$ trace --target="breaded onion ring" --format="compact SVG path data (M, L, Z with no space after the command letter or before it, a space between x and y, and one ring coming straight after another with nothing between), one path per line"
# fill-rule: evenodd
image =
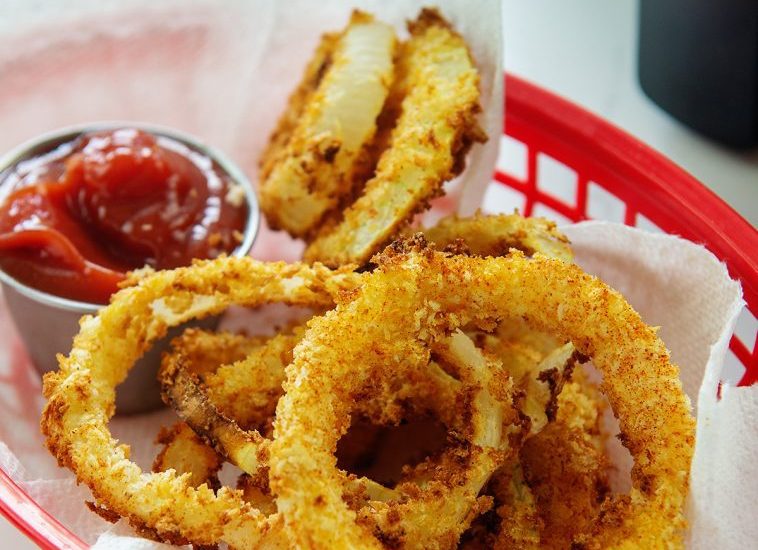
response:
M323 529L304 538L295 538L292 543L309 547L349 547L364 539L361 548L378 539L389 546L418 547L422 539L426 548L445 547L457 539L486 504L478 498L480 490L504 458L517 449L510 442L520 440L521 430L516 412L512 407L511 382L506 372L490 359L485 357L463 333L458 332L449 337L443 337L435 346L437 353L454 366L459 377L457 402L445 403L438 399L430 403L450 429L450 446L437 458L418 465L395 489L400 497L385 502L371 501L352 514L360 526L354 523L350 526L356 532L351 534L348 526L323 523ZM333 370L322 364L311 372L313 382L303 379L294 384L302 384L315 393L334 392L340 395L339 411L358 411L362 402L376 392L385 396L385 388L408 387L399 394L414 398L413 391L422 386L425 377L433 384L436 375L429 376L429 349L401 355L393 354L392 341L414 324L411 314L404 323L389 328L373 325L371 349L364 355L354 355L344 358L350 361L358 358L362 367L359 373L343 370L325 376L321 369ZM298 499L315 496L308 491L322 491L326 488L321 478L310 478L307 488L298 483L296 488L288 483L285 498L274 483L276 478L270 477L279 508L291 509L290 492L294 487ZM361 390L343 392L354 383L340 378L337 373L358 375ZM348 507L341 489L331 495ZM409 399L386 393L387 398L404 403ZM317 330L322 318L312 320L310 330ZM336 442L343 430L339 429L331 434ZM339 486L341 474L335 470L334 482ZM297 463L308 459L306 455L298 458ZM355 391L360 392L360 399L355 400ZM295 352L296 358L301 351L299 346ZM332 387L331 381L340 382Z
M274 336L264 345L255 350L238 362L224 364L214 372L204 377L203 384L207 388L211 400L222 405L225 414L245 428L255 425L259 425L274 415L276 399L282 394L281 384L284 380L284 368L292 359L292 350L301 339L305 330L305 325L300 325L287 332L280 333Z
M164 399L200 436L220 454L248 474L256 481L245 480L248 488L257 483L261 489L267 490L266 468L269 440L255 430L240 429L241 422L235 415L237 408L229 406L229 402L243 400L253 406L241 409L244 419L259 426L269 421L282 390L285 368L292 358L292 349L302 336L305 327L297 326L292 333L280 333L254 349L243 359L212 371L203 362L208 354L202 350L204 344L211 350L218 347L216 340L233 340L239 348L241 344L229 335L217 335L191 329L172 342L173 351L165 356L159 373ZM379 423L400 421L403 408L410 402L416 410L434 410L442 421L458 428L462 419L455 414L459 391L466 389L462 382L453 378L432 362L428 376L406 379L401 387L386 388L376 396L362 401L356 409L365 417ZM345 481L348 493L355 499L365 498L378 502L396 500L403 495L364 477L348 476ZM200 369L206 371L205 380L218 381L220 385L208 386L194 374L195 367L182 353L183 346L187 346L194 356L201 359ZM465 358L451 354L451 362L467 360L479 365L483 360L468 339L462 335L470 344ZM494 366L481 373L481 378L495 377ZM448 355L452 353L443 345L439 352ZM415 508L415 501L411 499L408 507ZM471 491L474 495L480 490L480 485ZM395 509L391 504L385 510Z
M453 215L445 217L432 227L420 230L433 247L441 250L449 247L455 251L477 256L505 256L511 248L515 248L529 255L539 252L545 255L569 262L573 262L573 254L568 239L556 227L555 223L544 218L534 217L524 217L518 214L499 214L487 215L477 211L472 217L460 217ZM461 240L465 246L463 250L454 250Z
M216 494L206 486L191 488L187 476L177 476L175 472L145 473L129 459L129 448L113 439L108 428L108 421L115 411L115 387L124 380L130 368L154 341L164 336L168 328L196 317L218 314L231 304L254 306L276 301L297 305L319 304L327 308L339 293L356 287L359 277L348 268L333 271L319 265L309 267L301 264L263 263L247 258L224 258L211 261L196 262L192 267L157 273L142 280L134 287L121 290L96 317L85 316L69 357L59 356L60 370L44 376L44 392L48 401L43 411L41 426L48 448L61 465L74 470L78 480L88 486L101 506L129 520L134 526L150 526L163 540L211 544L224 541L234 548L248 548L257 544L290 546L286 535L280 528L280 515L266 516L242 500L240 493L222 487Z
M355 11L346 29L336 39L329 34L323 41L307 70L304 80L292 98L289 109L299 111L296 122L293 115L285 114L262 161L260 196L261 207L271 227L284 229L294 236L303 236L316 226L325 213L336 206L341 196L352 192L355 172L361 173L366 154L364 149L373 137L376 130L376 120L386 99L393 76L393 58L396 42L394 31L390 26L374 20L372 15ZM306 90L312 86L316 86L311 95Z
M297 325L292 332L279 334L254 347L255 339L249 340L249 352L236 362L208 367L202 362L198 365L193 360L197 358L187 355L184 348L202 349L204 344L209 349L218 348L218 340L229 340L235 337L190 330L172 342L173 353L165 354L158 374L163 398L191 428L220 454L251 476L260 477L259 468L266 466L269 441L260 431L273 414L284 377L284 367L291 359L293 348L302 336L305 327ZM205 376L198 376L198 370L205 371Z
M590 357L603 375L602 389L620 422L621 438L635 460L630 494L607 499L592 535L577 541L600 548L634 545L653 548L663 540L680 545L684 524L683 509L694 440L694 421L675 366L671 364L666 347L618 292L571 264L537 255L529 259L517 251L504 258L449 257L432 251L407 252L394 245L378 258L379 268L368 277L353 299L313 322L287 370L286 392L277 407L270 461L270 483L294 543L308 547L326 542L334 547L367 546L367 532L355 523L355 516L341 499L333 450L340 432L347 428L351 405L376 363L391 360L409 364L423 356L423 341L469 323L488 325L500 319L524 318L538 330L555 334L560 340L573 342L579 352Z
M414 213L426 208L429 200L440 193L442 185L462 170L466 153L474 141L482 141L486 138L475 120L481 108L479 101L479 75L463 38L455 32L436 10L424 9L416 20L409 24L411 39L402 45L396 84L404 96L401 106L401 113L392 132L389 146L380 157L374 177L367 182L362 195L344 211L342 220L335 225L327 224L306 249L304 256L305 261L318 261L334 266L349 263L363 264L398 232Z
M604 438L599 430L603 405L597 390L581 380L581 371L574 376L575 380L566 384L558 399L558 419L526 442L519 453L526 483L536 502L536 506L542 520L542 527L540 531L540 545L549 548L567 548L584 533L591 530L600 513L602 504L609 493L608 476L610 465L605 455Z

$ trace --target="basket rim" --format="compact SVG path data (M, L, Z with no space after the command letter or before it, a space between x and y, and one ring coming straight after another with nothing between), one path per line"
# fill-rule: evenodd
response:
M657 202L660 215L673 221L672 225L686 227L688 232L681 231L681 236L705 246L721 261L725 262L731 276L741 281L744 295L749 310L758 316L758 230L722 199L692 175L665 156L625 131L574 103L513 74L505 73L505 104L504 121L507 134L524 132L568 145L577 157L586 159L639 184L624 190L643 203Z
M0 467L0 513L14 526L42 549L47 550L65 549L70 550L83 550L89 548L81 539L32 499L4 470Z
M639 176L655 185L657 196L666 197L679 207L688 222L704 224L718 236L716 249L709 247L720 260L726 261L732 275L740 279L747 288L746 297L751 310L758 311L758 231L738 213L699 181L669 159L616 126L571 102L510 73L505 73L505 120L507 126L536 125L541 131L574 140L577 148L584 150L583 154L595 156L595 160ZM41 548L52 550L62 548L79 550L89 548L80 538L37 504L4 470L0 467L0 513Z

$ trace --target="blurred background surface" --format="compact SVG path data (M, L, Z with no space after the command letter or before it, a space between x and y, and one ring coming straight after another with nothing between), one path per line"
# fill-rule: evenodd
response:
M504 56L506 69L573 101L624 129L677 163L714 191L755 226L758 222L758 151L736 152L700 136L676 120L650 100L642 91L637 78L638 0L575 0L568 2L553 0L503 0Z

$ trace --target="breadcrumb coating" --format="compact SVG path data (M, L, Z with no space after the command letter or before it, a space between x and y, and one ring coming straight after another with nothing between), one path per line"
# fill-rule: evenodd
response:
M335 225L327 224L307 247L303 257L307 261L319 261L332 266L354 263L363 264L395 235L414 214L428 207L428 201L440 193L443 183L463 170L465 156L472 143L486 139L475 118L481 110L479 99L479 75L465 41L436 10L424 9L417 19L409 24L411 39L401 46L395 85L402 90L401 112L392 131L388 148L380 156L374 177L367 182L361 196L343 212L342 220Z
M421 249L418 242L410 245L395 244L374 260L379 264L352 300L314 321L287 369L286 393L278 404L271 458L271 480L287 524L304 546L319 540L340 544L333 533L341 533L343 543L365 539L366 534L355 527L354 516L330 489L335 474L332 450L355 396L350 388L360 385L370 369L350 369L350 365L365 365L377 359L358 350L375 348L380 356L401 358L403 366L421 360L424 340L472 322L485 324L509 318L524 319L537 329L573 343L579 352L591 358L604 377L602 389L619 421L623 441L635 459L631 494L607 498L591 533L576 542L596 547L646 546L680 545L684 523L683 508L694 439L694 421L675 366L653 328L646 326L620 294L576 266L538 255L528 258L516 251L504 258L477 258L450 256ZM348 369L352 384L343 386L322 382L335 374L323 370L336 362ZM376 348L374 342L392 332L392 328L408 322L410 307L411 337L391 338L386 347ZM314 501L318 503L317 520L312 517Z
M544 218L534 217L527 218L517 214L487 214L477 211L472 217L461 217L453 215L442 218L434 227L420 229L431 246L440 250L450 249L459 253L478 256L502 256L507 254L512 247L530 255L539 252L545 255L569 262L573 262L573 253L568 240L565 235L558 231L555 223ZM455 250L462 245L463 250Z
M260 191L261 207L272 227L287 230L292 236L305 236L317 225L325 213L336 206L342 196L353 192L354 178L363 176L369 145L376 131L376 122L389 91L393 76L396 39L392 27L377 21L370 15L356 10L344 31L338 35L325 35L306 71L303 80L291 98L290 103L271 139L271 143L262 158Z
M355 287L357 275L348 268L334 271L318 265L310 267L301 264L263 263L247 258L223 258L212 261L199 261L190 267L157 273L114 295L112 302L95 317L84 316L70 355L59 357L60 370L44 377L44 392L47 402L42 415L41 426L48 448L62 466L72 469L80 482L88 486L100 506L127 519L137 527L148 527L163 540L210 544L224 541L234 548L249 548L258 545L290 547L279 515L267 516L243 501L239 492L224 488L215 493L208 486L191 487L189 474L179 476L173 471L146 473L129 460L129 448L112 438L107 423L115 410L115 387L124 380L130 368L151 343L165 335L167 329L195 317L217 314L233 303L254 306L277 301L297 305L313 305L315 301L325 308L342 292Z

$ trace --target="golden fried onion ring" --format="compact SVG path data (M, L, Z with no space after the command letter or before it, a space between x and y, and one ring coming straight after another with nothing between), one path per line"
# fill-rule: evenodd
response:
M374 177L367 182L362 195L344 211L342 220L335 225L327 223L303 253L305 261L318 261L334 266L350 263L363 264L396 234L413 214L427 207L429 199L440 193L442 184L453 177L463 169L465 155L474 141L482 141L486 138L475 120L481 108L479 101L479 75L463 38L455 32L436 10L424 9L416 21L409 23L410 40L402 45L397 80L393 86L399 87L404 95L400 115L392 132L389 146L380 157Z
M309 66L304 79L291 100L289 108L299 111L297 118L286 113L272 137L272 144L263 156L260 192L261 207L272 227L286 229L292 236L304 236L316 225L326 212L336 207L340 197L352 191L354 172L361 173L366 154L364 149L373 137L376 130L376 120L388 95L393 73L393 59L396 43L393 27L374 20L373 16L356 11L341 36L326 35ZM309 83L318 80L312 93L308 94Z
M593 533L579 542L599 548L633 545L652 548L661 540L680 541L684 524L683 509L694 440L694 421L675 366L671 364L666 347L618 292L571 264L537 255L529 259L517 251L504 258L472 258L427 251L406 253L398 246L389 248L378 261L381 266L366 279L354 299L314 321L287 369L286 391L277 408L270 462L270 483L293 541L304 546L327 543L334 547L367 546L367 534L341 499L333 450L340 433L347 429L351 404L372 369L364 367L391 360L407 363L423 355L422 341L472 322L485 325L506 318L524 318L537 329L554 334L561 340L573 342L579 352L591 358L604 377L601 387L619 420L622 441L635 459L630 494L608 498Z
M248 353L241 359L227 364L216 363L216 368L206 366L204 360L197 361L197 354L191 355L193 349L202 350L204 345L211 350L218 347L218 340L224 341L231 340L243 349L243 337L208 333L191 329L172 342L173 352L165 355L158 373L163 398L191 428L219 453L252 477L259 477L259 468L267 466L269 439L259 433L273 414L284 377L284 366L291 360L292 350L304 334L304 326L296 326L293 331L277 334L255 347L256 339L250 341ZM198 371L206 373L201 379Z
M279 334L267 342L250 347L246 357L234 362L222 360L221 351L226 344L231 351L243 346L239 336L209 334L191 330L173 341L174 353L166 356L160 373L165 399L191 427L218 451L253 476L259 462L255 451L265 444L256 433L248 434L242 430L260 426L273 415L276 400L281 394L281 383L284 379L284 367L292 360L292 349L302 337L304 327L298 327L291 333ZM435 239L434 247L444 248L453 243L463 243L469 254L504 254L513 247L531 254L537 251L571 262L573 257L568 241L555 227L555 223L539 218L525 218L519 215L486 215L478 213L470 219L453 216L444 218L435 226L425 231L425 235ZM540 371L558 367L562 371L562 362L574 351L570 348L543 368L533 369L537 365L526 356L529 380L519 384L525 391L525 399L520 405L532 421L531 432L537 432L546 423L547 387L538 377ZM479 333L475 337L486 350L502 356L510 374L519 382L524 374L518 368L521 363L514 361L514 354L500 348L512 345L514 338ZM198 340L205 341L213 362L212 350L218 358L214 367L206 366L206 357L197 357ZM437 392L457 391L449 378L443 374L437 377ZM547 354L559 345L554 339L543 335L541 344ZM533 339L541 337L528 330L523 330L519 337ZM378 414L368 415L378 421Z
M497 359L484 355L464 333L457 331L434 347L437 353L448 365L453 365L460 379L457 406L448 407L452 418L446 418L438 404L438 414L452 430L450 438L462 440L468 443L449 446L438 459L425 461L406 474L407 481L398 485L395 490L406 497L396 501L372 503L358 511L358 522L368 527L379 540L390 546L401 545L405 548L433 548L438 545L444 547L457 540L479 514L490 505L489 499L479 497L481 490L502 461L511 456L515 456L524 428L517 411L513 407L512 381Z
M218 314L231 304L254 306L276 301L290 304L328 307L340 292L355 288L360 277L347 268L334 271L318 265L263 263L247 258L224 258L213 261L196 262L192 267L157 273L116 294L111 303L95 317L85 316L69 357L59 356L60 370L44 377L44 393L48 400L43 412L41 424L48 448L61 465L74 470L78 480L88 486L101 506L129 520L135 526L148 526L165 540L186 539L198 544L213 544L223 540L234 548L248 548L258 543L288 546L288 540L280 528L280 515L266 516L242 500L240 493L223 487L216 493L206 486L191 488L188 475L177 476L175 472L145 473L129 459L129 448L113 439L108 428L108 421L115 411L115 388L123 380L134 363L155 340L165 335L167 329L196 317Z
M573 262L573 253L568 239L557 228L555 223L544 218L534 217L525 217L518 214L484 214L478 211L472 217L461 217L454 215L444 217L432 227L420 230L432 246L441 250L448 247L455 251L477 256L505 256L512 247L524 252L528 255L532 255L536 252L568 262ZM454 249L463 240L463 251Z
M304 327L298 326L290 333L280 333L254 349L243 359L214 371L204 364L203 345L212 350L219 347L215 340L231 340L240 347L236 338L223 334L217 335L191 329L172 342L174 350L165 356L159 375L165 400L206 442L257 481L266 477L267 450L270 442L256 430L242 430L234 409L227 404L242 399L251 404L243 413L246 420L261 425L269 420L276 402L281 395L285 369L292 357L292 349L302 337ZM457 414L456 402L467 385L447 374L435 363L431 362L428 375L403 380L403 388L394 387L379 393L379 398L363 399L356 409L365 417L378 423L393 423L402 420L402 410L410 402L416 410L434 410L443 422L458 432L465 430L465 418ZM497 377L496 371L505 376L501 368L484 359L468 338L461 333L439 347L440 356L445 356L451 364L464 363L457 371L478 367L477 379L469 381L469 385ZM378 507L378 503L404 498L401 492L388 489L370 479L350 476L346 479L347 491L360 500L361 492ZM475 419L481 426L487 416L498 426L498 431L486 430L485 434L499 433L502 414L490 402L477 406ZM410 495L402 506L416 517L422 517L424 508ZM208 386L193 373L196 368L206 371L205 381L223 381L220 385ZM475 496L479 492L483 481L474 479L465 490ZM196 360L200 355L200 365L187 364L183 347L188 347ZM384 507L383 514L395 513L398 506L390 503ZM372 521L380 521L375 510L363 514ZM460 530L464 530L471 518L461 517ZM477 461L487 460L491 461L492 457L483 454ZM478 468L491 473L493 466ZM249 490L253 483L246 479L245 485ZM406 487L411 493L416 490L412 484ZM497 445L488 439L490 448ZM408 483L413 484L416 480L409 478Z

